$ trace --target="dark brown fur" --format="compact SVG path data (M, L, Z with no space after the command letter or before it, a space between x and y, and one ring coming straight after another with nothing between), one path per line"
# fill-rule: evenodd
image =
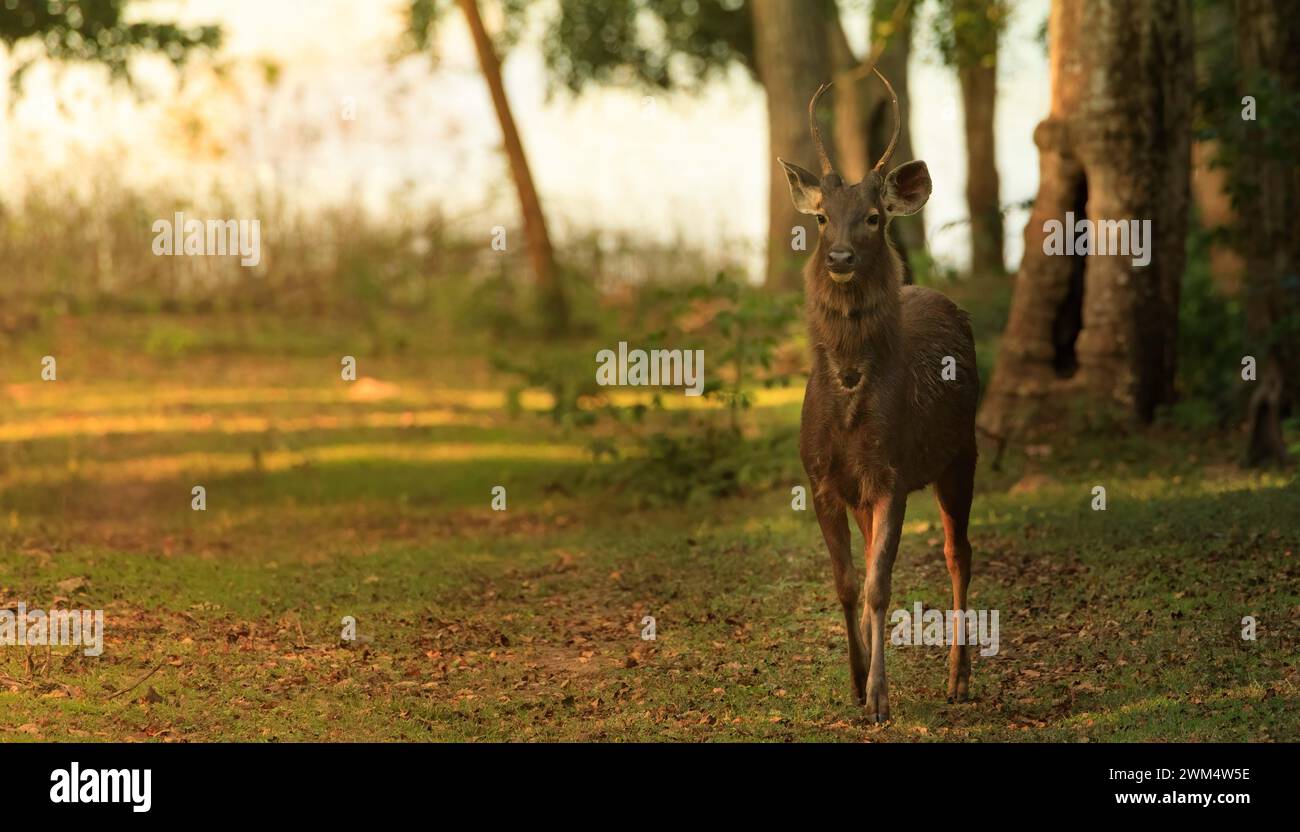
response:
M822 235L804 274L812 364L802 412L799 453L813 487L814 505L830 554L849 635L850 666L855 697L875 720L890 718L883 655L886 606L908 493L934 483L945 527L945 553L952 580L955 610L964 610L970 571L970 549L967 533L976 457L974 421L979 387L969 316L941 294L928 288L902 285L902 265L885 232L890 216L918 211L931 191L928 172L921 161L902 166L884 178L875 170L857 186L844 185L833 172L819 177L783 161L800 210L818 215ZM860 628L855 620L859 591L850 552L846 510L855 516L866 541L865 603ZM965 646L954 643L950 653L949 700L964 700L968 695L969 661ZM839 264L837 281L827 264L829 251L851 252L852 274ZM956 379L942 379L944 357L955 358Z

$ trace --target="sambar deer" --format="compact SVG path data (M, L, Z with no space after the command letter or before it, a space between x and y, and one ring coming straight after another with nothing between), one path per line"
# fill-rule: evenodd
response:
M858 184L846 184L833 168L821 139L815 113L818 100L831 84L822 85L809 103L810 132L822 167L820 176L781 159L797 210L816 217L820 231L818 245L803 275L812 362L801 418L800 455L812 487L815 510L831 558L836 587L848 630L849 662L855 699L876 723L890 719L883 647L891 582L908 494L933 482L945 532L945 555L953 589L953 615L947 701L964 701L968 696L970 666L964 638L959 636L972 564L968 528L977 455L975 428L978 382L973 337L968 315L942 294L927 288L902 284L902 264L886 233L891 217L915 214L930 197L932 183L925 162L912 160L884 174L901 130L897 97L887 79L877 71L892 99L895 127L892 140L872 170ZM860 627L855 620L859 594L845 509L853 514L865 540L865 600Z

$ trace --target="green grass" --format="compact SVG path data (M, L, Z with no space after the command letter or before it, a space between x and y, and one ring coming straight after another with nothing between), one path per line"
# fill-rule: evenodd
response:
M503 389L470 348L431 342L370 361L345 330L250 320L61 320L5 352L0 385L0 603L105 610L105 654L93 659L72 648L0 647L0 740L345 740L1206 741L1299 739L1300 493L1291 475L1246 473L1232 465L1237 437L1176 432L1056 437L1050 446L1011 449L1000 473L981 465L972 531L975 554L970 606L1000 611L1000 651L973 661L972 703L945 704L946 650L941 647L887 647L893 723L874 727L851 702L842 619L814 518L791 509L789 488L672 508L642 509L635 493L610 491L583 455L584 437L530 410L518 415L458 391ZM933 497L923 491L910 502L890 608L948 608L949 588ZM396 385L381 397L352 397L338 377L336 352L359 353L363 374ZM759 408L754 422L771 426L797 423L797 405ZM60 382L39 382L39 356L59 358ZM360 639L347 645L339 639L344 615L355 617ZM490 510L492 486L508 488L508 511ZM207 488L207 511L190 511L191 487ZM1107 488L1107 511L1090 509L1095 485ZM1258 621L1258 639L1243 641L1241 620ZM657 620L655 641L639 636L646 615ZM439 413L430 423L403 424L404 414ZM268 332L244 347L230 332Z

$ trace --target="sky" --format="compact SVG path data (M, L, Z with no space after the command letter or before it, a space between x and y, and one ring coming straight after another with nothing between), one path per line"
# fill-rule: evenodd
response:
M0 120L0 187L12 195L29 182L73 182L88 168L136 186L160 185L200 195L215 187L236 194L270 186L312 206L327 201L361 201L380 216L400 204L430 204L467 234L489 234L491 226L513 224L517 211L496 120L463 20L454 12L441 29L437 65L422 55L394 62L404 0L157 0L142 5L152 15L223 26L226 42L213 60L227 69L219 77L205 60L180 86L167 63L147 60L139 66L140 92L107 85L103 71L38 65L29 72L23 98L10 103L7 84L0 92L8 117ZM564 91L550 95L538 42L527 38L505 59L505 84L554 235L560 240L594 230L750 252L744 261L754 276L761 271L768 177L778 172L767 141L764 97L759 86L740 70L693 96L596 87L576 98ZM929 164L935 188L925 213L931 253L947 264L963 263L969 246L964 219L964 160L960 100L955 74L941 63L922 20L911 64L913 150ZM1000 54L997 158L1004 204L1033 198L1039 169L1031 132L1048 110L1047 56L1036 35L1046 18L1049 0L1019 0ZM1025 212L1011 213L1006 226L1008 264L1019 261ZM861 27L848 33L861 53L865 33ZM267 63L279 68L275 85L265 83ZM348 106L355 106L355 119L341 117Z

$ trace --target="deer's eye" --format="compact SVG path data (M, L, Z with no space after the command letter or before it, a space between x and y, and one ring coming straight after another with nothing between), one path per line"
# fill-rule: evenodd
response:
M819 214L816 216L816 220L819 226L825 226L828 221L827 216Z
M868 226L873 229L878 227L880 223L880 215L878 212L874 212L868 216L867 221Z

